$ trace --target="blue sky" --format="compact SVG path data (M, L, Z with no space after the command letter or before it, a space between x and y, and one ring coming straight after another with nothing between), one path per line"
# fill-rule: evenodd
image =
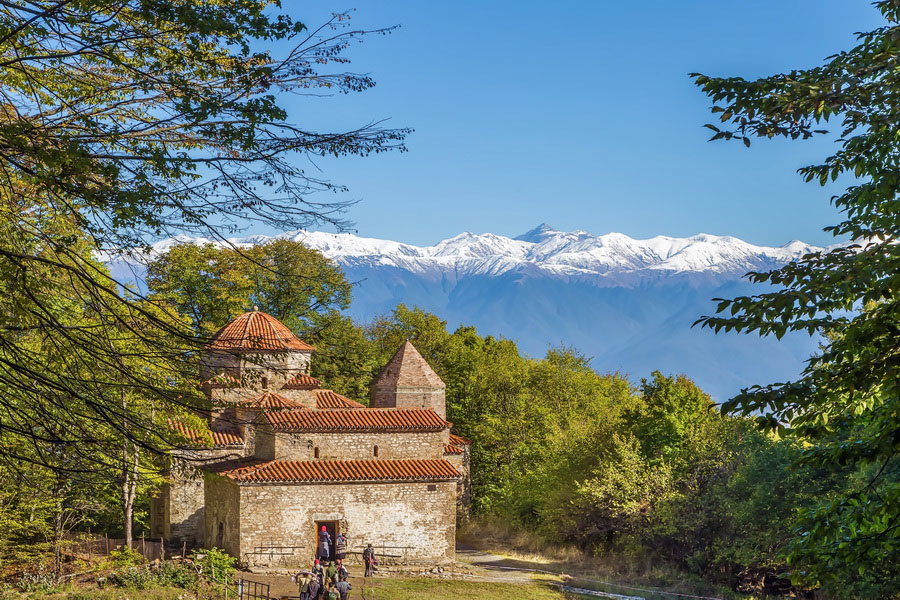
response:
M688 72L753 77L816 64L829 54L853 45L853 33L880 25L879 15L869 3L857 0L812 0L588 2L474 1L440 2L369 0L359 4L353 20L357 27L402 26L388 37L374 37L351 49L352 70L370 73L379 85L361 94L323 98L285 98L292 120L311 128L348 128L386 117L391 125L414 127L406 152L362 158L321 159L315 163L325 177L351 188L345 198L361 201L347 213L359 234L427 245L466 230L516 235L544 221L559 229L584 229L599 234L615 230L640 239L661 234L685 236L700 232L733 235L757 244L780 245L794 238L823 245L833 240L820 230L838 217L827 201L835 190L802 183L795 169L827 155L834 142L757 142L749 151L738 144L708 143L709 102L688 79ZM322 1L287 3L296 18L314 24L348 5Z

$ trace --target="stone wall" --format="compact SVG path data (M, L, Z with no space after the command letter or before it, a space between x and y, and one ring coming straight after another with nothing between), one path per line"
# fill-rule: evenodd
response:
M197 468L205 464L241 457L242 449L226 448L211 449L183 451L171 456L172 467L169 474L169 481L151 501L150 526L153 537L158 535L175 544L185 543L189 547L205 545L204 507L205 499L204 478Z
M319 460L411 459L436 459L443 458L445 432L402 432L338 433L274 433L266 426L259 426L256 432L256 457L261 459L296 460L315 460L317 448ZM378 449L377 457L375 453L376 445Z
M204 515L204 523L206 547L219 547L234 556L240 556L241 551L240 542L241 513L240 506L240 487L235 483L223 477L207 474L205 478L205 499L206 507Z
M470 513L471 499L470 451L470 446L463 446L464 450L463 454L456 454L446 455L445 457L462 476L457 483L457 523L467 519Z
M202 359L200 373L201 383L221 373L226 373L240 379L244 388L277 390L291 377L298 373L309 373L311 358L311 351L240 353L223 352L207 352ZM266 377L266 385L261 385Z
M337 521L339 530L347 536L351 552L360 552L367 542L392 556L382 556L383 562L442 564L453 563L454 557L456 518L456 481L393 483L297 484L240 485L240 539L236 556L247 565L260 567L309 566L315 554L315 521ZM233 502L230 487L208 486L207 497L210 523L215 515L229 516ZM228 539L225 548L235 548L235 541ZM226 536L236 531L226 526ZM223 508L211 508L214 504Z
M377 383L373 386L371 398L371 406L375 408L429 408L433 410L442 418L446 418L446 407L445 392L444 388L420 387L394 387Z

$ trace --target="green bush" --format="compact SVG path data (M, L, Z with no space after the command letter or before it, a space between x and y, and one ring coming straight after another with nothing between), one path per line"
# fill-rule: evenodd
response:
M149 568L142 566L130 566L108 575L109 582L119 587L137 590L144 590L153 588L157 585L158 579L155 573L151 572Z
M235 565L236 559L222 550L214 547L209 549L196 550L191 553L191 558L195 565L197 565L200 571L207 579L212 581L223 582L232 575L236 570Z
M171 562L166 562L161 565L156 573L157 578L160 585L187 589L195 586L199 579L197 572L183 564Z

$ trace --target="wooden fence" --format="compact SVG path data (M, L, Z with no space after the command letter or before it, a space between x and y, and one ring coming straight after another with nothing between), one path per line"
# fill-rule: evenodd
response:
M82 558L88 558L107 556L113 551L120 550L125 547L125 538L113 538L103 535L88 533L74 533L66 536L61 545L61 549L64 554L68 554ZM168 556L162 539L154 540L142 538L132 540L131 548L145 557L148 561L163 560Z

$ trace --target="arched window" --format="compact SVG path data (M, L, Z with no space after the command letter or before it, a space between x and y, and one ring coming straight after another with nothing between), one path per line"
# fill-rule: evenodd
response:
M320 452L318 447L315 447L314 450L314 458L318 459L320 455Z
M378 457L379 451L379 449L377 445L376 444L373 448L373 455L374 457Z

